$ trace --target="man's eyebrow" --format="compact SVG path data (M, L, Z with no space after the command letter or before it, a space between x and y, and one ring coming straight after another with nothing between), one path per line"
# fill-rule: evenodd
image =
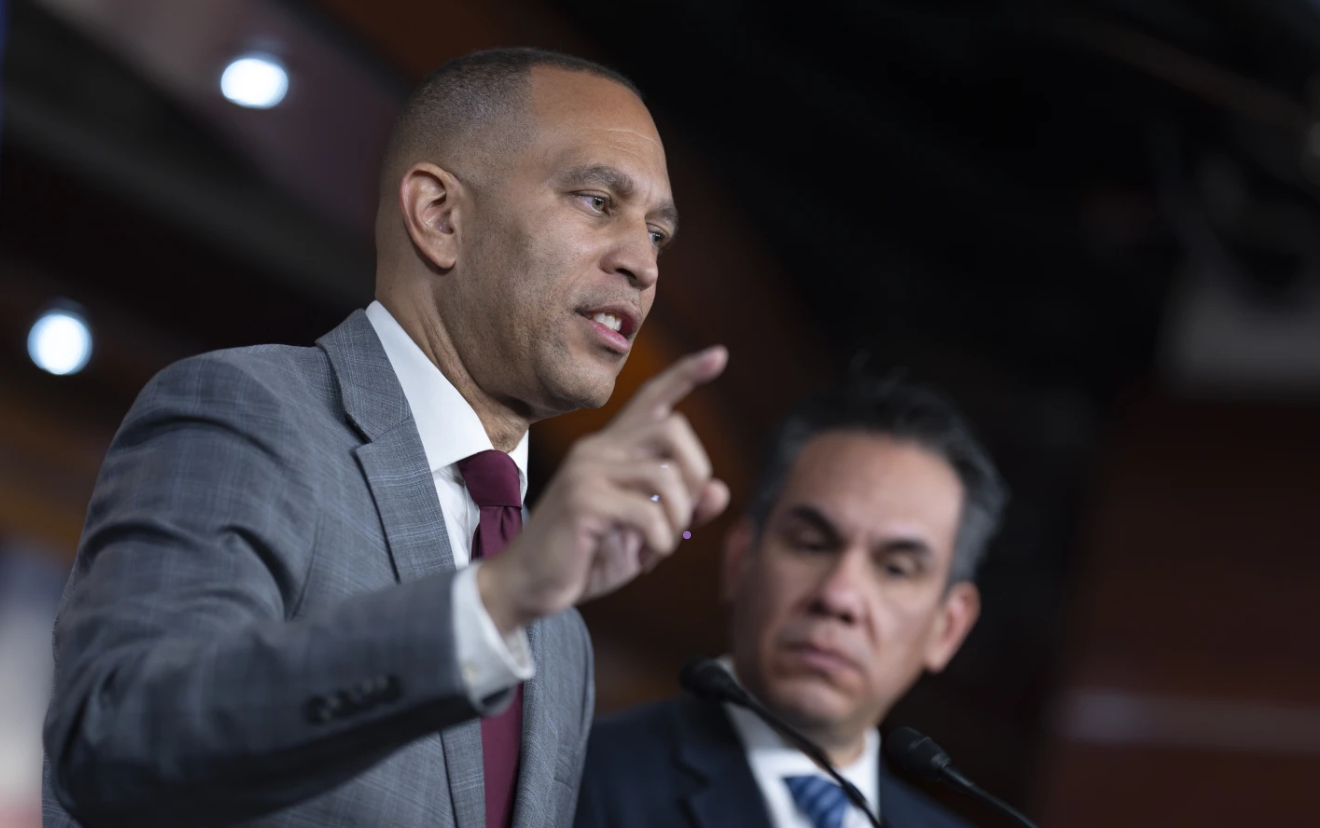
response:
M920 558L932 558L934 553L928 543L919 538L911 537L907 538L895 538L884 541L876 545L875 551L885 554L911 554Z
M594 184L611 190L623 197L632 196L636 191L636 185L631 177L616 168L601 164L591 164L571 168L563 172L559 177L563 183L573 186L588 185Z
M841 543L842 534L836 525L818 508L809 504L798 504L787 511L786 520L802 522L808 524L825 535L830 543ZM885 554L910 554L923 559L933 558L935 552L924 539L917 537L898 537L888 539L876 544L873 551Z
M637 188L635 181L628 175L620 170L605 164L590 164L567 169L558 177L562 184L569 186L595 185L611 190L621 198L629 198L636 194ZM650 212L655 218L669 225L671 239L677 234L679 219L678 211L672 200L667 200Z
M653 213L658 219L668 224L670 232L668 241L671 242L677 236L679 227L679 215L676 205L671 201L665 201Z
M826 535L830 543L838 543L841 539L841 533L832 521L821 511L812 505L800 504L791 508L786 515L787 520L806 523Z

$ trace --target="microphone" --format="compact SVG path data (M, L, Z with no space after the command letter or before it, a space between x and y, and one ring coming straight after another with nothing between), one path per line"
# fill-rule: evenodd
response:
M1029 828L1037 828L1028 818L1006 803L979 787L952 765L950 757L940 746L927 736L911 728L898 726L883 741L885 752L894 763L916 775L939 780L959 790L972 795L991 805Z
M716 660L697 656L687 661L680 674L679 680L682 687L698 699L710 702L727 702L749 710L760 718L810 758L838 783L850 801L864 813L875 828L883 828L883 824L875 815L862 793L836 770L823 750L797 731L776 714L769 710L739 684Z

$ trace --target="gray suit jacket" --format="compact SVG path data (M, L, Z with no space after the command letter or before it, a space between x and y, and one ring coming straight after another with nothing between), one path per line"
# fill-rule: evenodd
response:
M143 390L112 443L95 490L55 628L56 683L45 727L44 826L357 826L485 828L479 715L507 706L508 691L473 707L460 672L452 627L451 586L455 570L434 484L409 407L371 324L360 310L311 348L264 346L203 355L166 368ZM578 613L570 611L534 624L528 631L537 674L525 687L523 753L513 824L519 828L571 825L594 702L590 640Z

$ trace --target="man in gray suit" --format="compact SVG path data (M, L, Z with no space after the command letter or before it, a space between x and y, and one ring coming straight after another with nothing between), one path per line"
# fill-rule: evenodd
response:
M543 51L496 50L452 60L424 82L406 104L387 151L377 229L377 300L309 348L265 346L204 355L167 368L144 389L113 442L96 488L55 630L56 686L46 723L45 824L99 826L546 826L571 824L593 705L590 641L573 605L621 586L672 551L682 530L718 515L729 499L695 434L672 406L722 371L728 355L718 347L687 357L651 381L606 429L576 444L523 527L528 425L540 419L606 401L655 294L658 253L677 230L663 148L648 112L627 80L595 64Z

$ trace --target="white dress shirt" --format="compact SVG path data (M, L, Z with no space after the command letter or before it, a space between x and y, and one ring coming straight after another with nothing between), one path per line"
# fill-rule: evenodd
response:
M366 311L408 401L437 491L455 565L461 569L452 586L455 640L459 661L470 698L477 707L489 696L532 678L535 671L525 630L520 628L507 637L501 636L480 598L475 576L479 563L470 565L472 541L480 519L480 509L469 495L457 463L466 457L494 448L476 412L432 361L428 358L383 305L373 301ZM527 487L528 434L524 435L510 455L518 470L521 496L525 498Z
M733 705L725 704L725 710L744 747L750 768L763 796L773 828L814 828L806 814L798 808L784 779L791 776L812 775L834 782L802 752L789 745L771 728L751 712ZM838 768L840 774L859 790L878 816L880 812L879 790L880 737L877 729L867 730L863 751L859 758L848 766ZM871 822L861 810L850 804L843 820L843 828L870 828ZM726 657L719 661L733 674L731 660Z

